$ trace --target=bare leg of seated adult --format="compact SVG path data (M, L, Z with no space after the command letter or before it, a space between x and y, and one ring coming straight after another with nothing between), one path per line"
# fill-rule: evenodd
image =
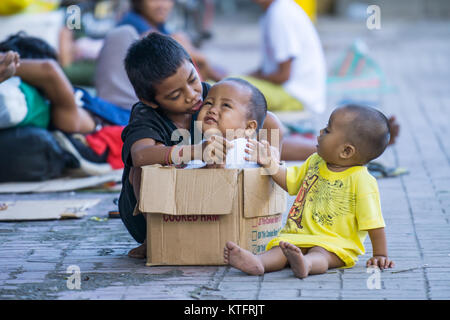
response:
M77 106L73 92L73 88L71 84L56 61L50 59L46 60L31 59L23 59L16 71L16 75L29 84L41 90L46 98L50 101L51 107L51 119L54 126L59 130L70 133L91 133L95 128L95 123L93 119L87 111Z
M295 161L306 160L312 153L316 152L316 148L317 142L315 139L310 139L303 137L299 135L291 135L283 138L283 142L281 156L281 160L290 161Z

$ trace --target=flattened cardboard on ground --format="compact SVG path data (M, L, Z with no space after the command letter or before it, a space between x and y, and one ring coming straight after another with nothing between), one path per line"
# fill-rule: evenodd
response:
M86 188L99 186L108 182L120 182L122 177L123 169L117 169L119 170L114 170L105 174L101 175L85 177L65 177L43 181L33 182L16 182L0 183L0 193L34 193L57 192L77 190Z
M9 201L3 202L6 204L6 208L0 211L0 221L17 221L40 220L52 220L74 218L82 218L86 213L87 209L96 205L101 199L78 199L76 200L31 200Z
M242 247L255 253L263 252L267 243L277 235L282 225L282 214L286 208L286 194L269 176L261 174L260 168L238 169L197 169L185 170L172 167L146 166L142 171L139 211L147 213L147 265L223 265L223 249L226 241L233 241Z

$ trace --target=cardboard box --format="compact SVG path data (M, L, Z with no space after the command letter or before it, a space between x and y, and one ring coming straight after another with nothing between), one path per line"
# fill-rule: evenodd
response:
M139 211L147 213L147 265L223 265L223 249L227 241L232 241L254 253L263 252L268 241L277 235L282 226L282 214L286 208L286 192L273 182L271 176L261 175L260 168L240 169L177 169L173 167L145 166L142 171Z

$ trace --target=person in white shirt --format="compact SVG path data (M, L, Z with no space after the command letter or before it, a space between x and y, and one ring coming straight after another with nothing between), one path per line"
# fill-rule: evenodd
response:
M262 59L260 68L245 78L262 91L268 102L268 109L272 111L297 110L307 110L314 113L321 113L325 110L326 98L326 64L320 40L312 22L302 8L292 0L253 0L266 11L260 21L262 33Z

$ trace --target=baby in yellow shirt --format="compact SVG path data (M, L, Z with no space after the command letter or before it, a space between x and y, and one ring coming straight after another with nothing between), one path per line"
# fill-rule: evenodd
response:
M382 269L394 267L394 262L388 258L386 240L384 229L385 225L381 211L377 182L364 165L381 155L384 151L390 139L388 119L376 109L354 105L349 105L337 109L331 114L327 127L322 129L318 138L317 152L308 158L302 166L285 168L279 164L276 151L263 141L248 140L248 160L257 161L272 176L273 180L292 195L297 195L284 227L276 238L269 242L265 252L257 255L241 248L233 242L227 242L224 249L224 262L251 275L260 275L267 272L280 270L289 265L296 277L303 278L311 274L325 273L328 269L354 266L358 256L365 252L363 243L368 233L372 243L373 255L367 262L366 266L377 266Z

